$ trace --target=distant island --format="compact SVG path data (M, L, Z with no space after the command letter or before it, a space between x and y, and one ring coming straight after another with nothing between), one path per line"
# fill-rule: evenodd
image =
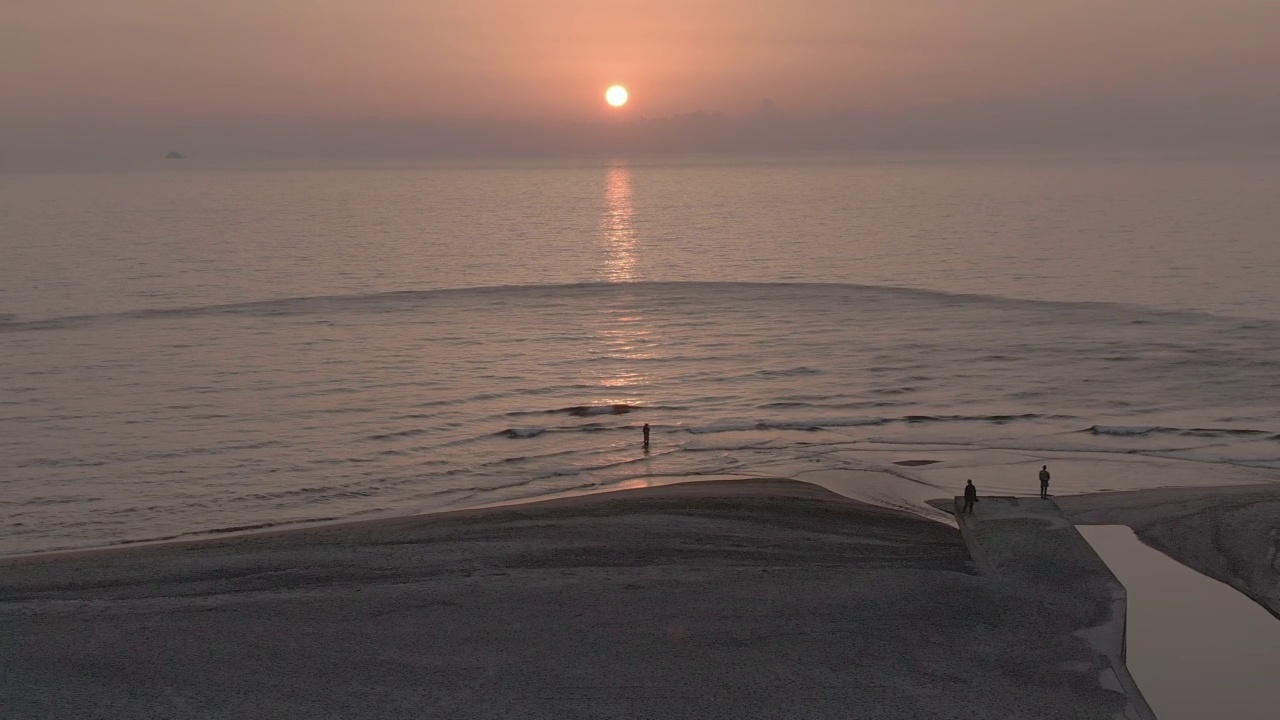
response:
M186 159L184 155L175 151L171 151L164 157L167 159Z

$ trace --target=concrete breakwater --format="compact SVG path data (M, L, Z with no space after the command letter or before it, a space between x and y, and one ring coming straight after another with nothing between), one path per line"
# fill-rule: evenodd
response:
M961 535L980 573L1009 582L1034 584L1055 600L1044 611L1051 614L1068 605L1076 611L1068 616L1088 619L1075 632L1096 651L1095 668L1104 687L1124 694L1128 701L1123 716L1129 720L1155 720L1155 716L1125 665L1127 594L1125 588L1052 499L1005 497L982 497L971 515L960 513L964 499L956 497L953 504Z

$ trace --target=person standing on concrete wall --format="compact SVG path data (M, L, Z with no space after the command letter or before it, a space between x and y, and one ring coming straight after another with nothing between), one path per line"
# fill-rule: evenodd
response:
M1047 499L1048 495L1047 494L1050 478L1050 474L1047 470L1047 466L1042 466L1042 469L1039 474L1040 488L1040 499Z
M974 505L977 501L977 493L976 488L970 478L964 490L964 505L961 513L974 514Z

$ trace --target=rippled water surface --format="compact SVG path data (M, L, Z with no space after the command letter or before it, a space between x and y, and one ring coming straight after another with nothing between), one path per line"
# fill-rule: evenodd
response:
M0 177L0 344L0 553L73 547L370 513L447 509L687 473L797 474L830 469L868 470L868 498L912 509L975 476L988 488L1016 488L1048 461L1060 490L1276 480L1280 463L1280 300L1276 295L1279 165L1264 158L1057 157L894 161L769 161L275 169L182 168L123 174ZM650 454L638 447L643 422L655 430Z

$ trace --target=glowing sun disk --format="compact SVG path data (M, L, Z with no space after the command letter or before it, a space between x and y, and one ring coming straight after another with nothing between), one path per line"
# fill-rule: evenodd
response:
M620 107L628 101L629 94L625 87L618 85L613 85L606 90L605 95L606 102L613 107Z

